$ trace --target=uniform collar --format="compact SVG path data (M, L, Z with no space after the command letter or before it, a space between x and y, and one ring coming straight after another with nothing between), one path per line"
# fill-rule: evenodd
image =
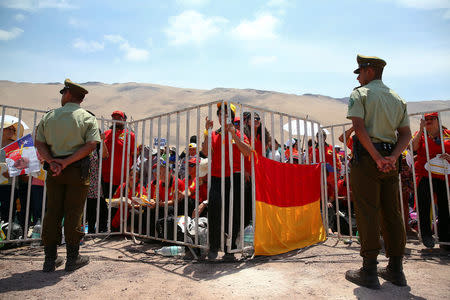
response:
M366 85L383 85L385 84L381 81L383 80L378 79L374 79L376 80L373 80Z
M68 108L70 107L74 107L78 108L81 106L79 105L81 104L72 102L68 102L63 106Z

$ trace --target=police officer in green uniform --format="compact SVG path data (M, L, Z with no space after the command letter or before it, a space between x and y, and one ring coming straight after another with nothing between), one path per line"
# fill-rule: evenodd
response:
M57 256L57 246L61 241L62 237L61 230L61 224L64 216L64 230L67 252L66 271L72 271L89 263L89 258L79 255L79 243L85 232L81 229L81 219L89 186L88 167L88 156L96 147L101 140L96 119L93 115L80 107L80 105L88 91L81 86L67 79L64 83L64 88L60 91L62 95L61 102L62 107L51 111L44 115L38 126L36 138L36 147L46 163L48 172L46 183L47 189L47 206L42 231L42 240L44 245L45 257L43 272L50 272L63 263L63 259Z
M349 99L347 118L351 119L357 138L354 144L354 155L350 175L350 181L356 213L356 218L361 244L360 254L363 258L363 267L358 270L347 271L345 275L346 279L359 285L374 289L380 289L379 276L399 286L407 285L403 271L402 262L406 240L403 222L399 205L398 158L409 143L411 136L407 111L407 106L404 100L382 82L382 75L386 62L378 57L370 57L358 55L357 62L359 67L354 71L361 86L355 89ZM381 248L380 241L380 229L384 239L386 254L389 259L388 267L377 269L377 257Z

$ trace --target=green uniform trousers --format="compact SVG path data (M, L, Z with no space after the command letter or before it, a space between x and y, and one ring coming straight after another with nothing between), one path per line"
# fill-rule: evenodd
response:
M79 244L80 240L84 236L84 232L81 227L82 225L82 216L89 186L89 179L81 180L81 168L78 166L70 165L63 170L59 176L52 176L52 172L49 170L46 182L47 190L47 202L46 211L43 223L42 234L42 239L44 246L59 245L62 239L61 224L64 216L64 230L65 240L67 244L75 245Z
M378 170L376 163L367 152L359 154L358 161L352 162L350 177L350 181L355 209L357 225L359 233L361 245L360 255L365 258L376 258L381 248L380 241L380 228L384 240L386 253L386 257L403 256L406 242L406 236L400 209L399 196L399 188L398 169L385 173ZM390 155L387 153L380 153L384 156Z

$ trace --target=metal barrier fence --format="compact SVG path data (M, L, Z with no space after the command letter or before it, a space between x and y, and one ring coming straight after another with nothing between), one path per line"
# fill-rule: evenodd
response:
M247 135L252 149L263 156L286 163L307 164L326 162L326 151L331 151L332 161L328 167L323 163L321 186L321 212L325 228L334 232L328 235L355 237L355 230L349 181L349 150L347 144L349 136L344 133L352 125L348 123L321 127L318 122L300 117L268 110L237 102L235 114L239 121L231 120L231 108L223 101L215 101L207 104L191 107L139 120L122 121L100 118L98 122L102 132L108 131L112 143L108 146L109 158L103 158L104 143L99 143L98 156L94 169L97 179L91 184L96 191L95 198L88 198L82 223L89 236L100 236L125 234L134 238L151 239L208 250L210 243L203 218L208 215L199 211L208 202L212 183L220 195L220 213L215 221L219 220L217 233L221 251L231 253L245 251L244 231L255 219L255 210L254 154L248 159L242 154L233 153L233 140L230 133L219 135L221 156L216 169L212 170L212 154L213 138L221 124L232 123ZM32 177L23 176L7 179L0 187L0 198L1 220L9 224L18 223L22 230L21 237L14 235L14 230L8 230L0 245L5 243L39 241L30 234L31 227L44 218L46 203L46 191L45 184L36 187ZM33 124L31 128L17 126L18 138L24 133L35 134L36 127L45 111L0 105L1 109L0 134L2 142L7 116L18 116L15 123L29 122ZM342 132L343 152L342 160L343 168L339 167L340 158L335 147L329 147L324 136L317 133L328 129L334 146L337 135ZM413 195L417 214L420 215L415 167L412 163ZM450 109L439 111L440 140L444 141L442 118ZM435 229L439 228L435 206L431 205L432 224ZM428 170L428 185L432 196L434 191L432 173ZM426 162L430 162L429 141L425 138ZM447 201L450 207L448 174L445 179ZM215 124L210 130L205 131L206 118ZM410 114L412 123L425 113ZM405 210L405 195L400 193L400 205ZM190 147L192 136L196 136L197 147ZM228 109L213 117L219 106ZM104 174L103 170L108 163L111 171ZM412 141L409 147L410 154L414 152ZM225 142L230 150L226 158ZM189 175L189 170L195 167L195 174ZM420 237L420 217L417 216L418 226ZM331 209L332 198L337 200ZM334 218L336 225L328 224ZM445 153L443 141L441 153ZM341 220L349 224L343 226ZM185 157L180 156L182 149ZM259 126L260 130L251 130ZM346 212L341 206L347 206ZM403 216L405 221L409 214ZM400 183L403 178L399 175Z
M282 146L287 138L291 140L295 133L299 143L306 144L307 137L315 134L320 127L319 123L293 116L262 109L236 102L235 120L231 120L232 110L226 102L218 101L130 122L126 126L134 132L136 140L142 145L142 149L149 148L155 156L151 159L142 151L139 156L135 152L130 174L126 179L126 186L131 188L133 195L142 196L143 186L147 186L148 198L156 200L153 214L148 206L144 209L131 207L130 225L123 232L135 237L159 240L192 247L206 249L210 246L209 235L199 229L199 205L205 203L199 197L199 184L195 184L194 198L189 199L189 184L185 184L181 199L170 195L179 195L181 182L171 178L179 178L188 183L190 166L188 155L195 159L195 174L191 175L197 183L204 179L207 193L209 222L220 222L211 229L213 224L208 224L208 231L212 229L214 238L219 239L220 251L231 253L244 251L244 230L255 218L255 209L254 155L245 158L243 153L232 153L237 149L232 146L234 142L230 133L216 135L220 126L214 126L209 130L204 129L207 120L220 124L231 123L236 127L243 128L248 137L252 149L265 157L269 152L273 158L278 150L280 159L284 162L285 150L276 148L276 141L280 140ZM215 204L210 202L211 189L219 193L221 199L212 199L219 202L220 214L216 216L212 208ZM152 179L162 180L165 186L170 186L174 181L172 193L165 188L162 195L160 191L160 185L152 184ZM171 215L180 217L179 210L184 215L184 227L179 234L177 219L171 221ZM297 156L297 163L312 163L320 160L314 152L312 159ZM171 146L175 148L178 155L184 147L186 158L181 160L177 154L170 163ZM207 175L200 176L201 154L207 159ZM195 152L189 154L192 134L197 137ZM163 137L166 146L155 151L154 139L160 142ZM145 163L150 171L152 166L156 171L153 178L149 175L145 178ZM290 155L288 161L292 163L294 159L293 150L294 144L289 145ZM220 166L212 164L213 150L216 156L220 153L220 159L214 158ZM212 115L219 107L227 107L227 112L221 109L216 118ZM298 129L294 134L291 126L295 121ZM267 130L250 130L257 125ZM191 227L187 221L187 215L192 216ZM128 224L128 216L125 214L123 225ZM171 168L163 167L164 164L174 164ZM226 144L230 151L226 154ZM244 135L239 138L244 142ZM212 142L218 138L220 142ZM303 128L300 132L300 123Z
M433 239L440 244L450 245L448 241L439 241L438 232L440 223L442 227L448 224L448 220L442 220L438 222L438 218L436 206L440 209L442 218L448 218L448 214L442 213L443 210L450 209L450 200L448 170L448 164L442 160L434 165L444 171L447 164L447 174L440 176L440 183L436 183L436 177L435 172L432 168L433 164L430 147L430 140L422 138L422 140L417 139L414 146L414 138L410 141L402 167L405 172L399 174L399 183L400 187L399 200L406 229L410 230L410 226L417 222L418 237L422 241L423 235L421 230L427 226L433 229ZM331 135L331 147L323 147L324 151L331 151L332 159L329 163L333 170L341 170L340 174L333 172L327 183L329 189L325 188L325 197L328 203L333 203L334 209L332 219L336 223L331 234L340 237L346 236L353 238L355 234L355 225L349 180L351 152L348 145L352 145L351 134L352 134L351 123L345 123L321 127ZM450 139L448 132L444 132L443 120L448 120L450 115L450 108L437 111L439 136L435 137L433 148L435 156L436 144L440 149L440 154L447 153L443 143ZM414 129L418 127L425 114L432 113L427 111L410 114L411 128ZM417 175L418 158L429 166L426 170L426 176ZM343 145L341 155L337 155L338 151L335 141L337 136ZM431 216L431 225L429 220L422 221L428 224L421 224L421 216L428 219L427 214ZM428 136L426 124L423 130L423 136ZM344 229L341 224L344 220L348 224ZM422 146L422 151L417 153L418 148ZM427 188L431 197L426 196ZM441 228L444 232L449 229ZM436 195L437 184L439 189ZM407 183L412 182L412 187ZM425 209L420 207L425 204ZM420 182L416 181L421 178Z
M201 160L200 142L204 149L211 149L213 136L220 126L216 125L205 132L206 118L220 124L231 123L240 128L247 134L252 148L263 156L289 163L307 164L319 162L323 143L319 141L318 150L307 154L308 139L315 136L321 126L318 122L286 114L266 110L241 103L233 103L236 108L235 114L241 121L231 120L231 107L221 100L139 120L125 122L100 118L98 122L102 132L107 132L112 143L106 147L104 142L99 145L97 162L93 167L98 178L90 183L96 191L95 198L88 198L83 219L83 226L88 228L88 236L124 234L139 238L159 240L192 247L205 249L209 248L209 235L205 235L199 209L200 205L208 202L212 181L220 194L220 228L219 235L221 251L231 253L244 251L244 230L255 218L254 154L245 159L243 154L233 153L233 140L230 132L226 142L223 134L219 135L220 149L212 149L221 153L220 166L215 166L215 176L212 176L212 151L207 151L206 160ZM27 236L29 230L28 221L31 181L29 181L26 209L20 208L20 212L27 215L26 222L20 224L24 229L24 238L12 238L9 230L6 238L1 243L35 241ZM189 169L191 157L195 159L195 182L206 186L206 196L200 199L200 184L195 184L195 189L190 191ZM20 116L25 109L3 106L3 113L7 108L9 114ZM197 136L195 153L189 153L190 136ZM8 217L9 224L13 222L16 208L10 205ZM33 133L38 122L37 115L44 111L26 110L34 112ZM10 203L16 201L14 179L10 194ZM42 221L45 209L45 185L42 199ZM219 105L228 109L213 117ZM109 159L103 158L104 147L109 148ZM182 222L185 215L182 233L178 231L178 223ZM175 147L174 160L170 160L171 147ZM117 229L112 226L113 219L119 220ZM225 141L228 145L229 155L225 157ZM179 155L183 147L186 158L182 159ZM323 219L326 220L326 209L322 209ZM109 164L111 172L102 172ZM207 170L200 175L200 167ZM188 215L193 217L188 225ZM259 126L262 130L250 130ZM284 148L285 141L289 141L288 146ZM326 205L324 196L321 204ZM325 191L322 183L322 196ZM188 196L192 192L196 197ZM224 172L229 168L229 175ZM37 223L34 217L32 223Z

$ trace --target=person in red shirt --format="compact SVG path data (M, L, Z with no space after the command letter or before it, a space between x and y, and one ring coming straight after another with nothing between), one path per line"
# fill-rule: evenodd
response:
M140 172L131 170L129 175L128 188L125 182L117 188L113 197L115 199L121 198L121 194L127 194L126 200L127 198L133 202L133 197L140 197L147 198L147 192L146 188L142 185L142 194L140 194L141 190L140 181ZM119 205L119 209L116 212L111 222L112 228L116 229L120 228L120 214L121 210ZM125 215L128 215L128 221L129 219L130 211L128 208L127 202L124 202L127 208L128 209L124 209L123 220L125 220ZM133 191L133 185L134 187L134 194ZM154 202L152 206L154 208ZM135 173L135 178L133 177Z
M341 162L338 155L338 151L335 151L335 156L334 156L336 164L336 168L334 168L333 155L333 146L326 143L327 134L322 130L324 145L325 158L327 177L328 195L330 202L335 200L335 188L334 171L336 171L338 175L337 174L338 179L339 177L341 166ZM317 141L314 152L313 151L311 146L309 149L309 159L311 164L313 161L313 154L315 152L316 162L320 161L319 160L319 145ZM316 133L316 139L318 140L319 133Z
M450 163L450 131L443 126L442 133L439 129L438 112L425 114L420 124L420 130L416 132L412 141L414 151L417 151L417 157L415 163L416 181L418 184L418 202L421 234L423 244L428 248L433 248L435 243L432 236L430 214L431 203L433 203L430 190L428 172L425 168L427 161L424 128L426 128L429 157L431 159L439 157ZM440 242L450 242L448 196L444 175L440 175L431 173L432 178L433 192L437 194L438 216L439 221L438 228L438 236ZM449 251L450 247L446 245L439 246ZM442 142L444 146L445 153L442 152ZM441 140L441 132L442 134L443 140Z
M299 161L298 142L296 138L292 138L291 140L288 140L287 145L285 152L285 156L286 162L290 162L291 153L290 152L290 144L292 144L292 151L293 163L298 165Z
M239 231L240 223L240 183L241 173L240 164L241 152L245 158L250 156L252 152L248 139L245 134L241 142L241 132L237 130L229 120L234 120L236 111L236 107L232 104L225 103L223 111L222 108L222 103L218 103L217 114L221 128L212 133L212 138L211 149L208 148L208 139L206 135L202 147L202 151L206 156L211 150L211 185L209 193L208 206L208 229L210 245L208 256L209 259L215 259L221 247L226 245L221 245L221 223L222 199L221 195L222 167L222 144L225 148L224 157L224 175L225 187L224 228L225 234L229 233L228 222L231 182L233 179L233 197L232 244L232 248L236 248L236 238ZM232 167L233 173L230 169L229 156L229 144L232 144L233 160ZM206 117L206 122L205 127L207 131L213 128L213 122ZM225 259L234 257L235 256L227 252L224 257ZM225 124L221 123L224 116ZM231 117L228 115L230 110ZM231 139L228 138L231 133Z
M105 132L104 143L108 150L109 156L103 159L102 166L102 188L106 197L109 198L110 182L111 171L113 173L112 182L112 192L114 193L118 186L125 180L126 175L132 164L135 150L136 149L135 140L135 134L129 130L125 131L123 122L127 121L127 117L125 113L121 111L114 111L111 116L113 120L120 121L122 122L116 122L115 131L113 133L113 127ZM122 155L124 151L128 151L127 143L131 143L129 157L127 152L125 152L125 156ZM124 156L123 177L122 182L121 181L122 162ZM112 153L114 143L114 154ZM112 161L113 155L114 157L114 161ZM127 160L130 163L127 165ZM114 141L112 140L114 135Z
M188 206L188 215L192 215L192 218L195 218L195 213L196 189L197 185L196 174L197 167L196 166L197 159L194 157L189 160L188 165L188 189L190 194ZM201 204L206 200L208 195L207 186L207 180L206 176L198 177L199 187L198 185L199 191L198 201L199 205L199 216L204 216L205 214L202 215L202 213L207 206ZM186 178L184 178L183 183L186 187ZM200 176L204 174L199 174Z
M330 171L328 172L334 172L333 161L333 146L328 144L326 141L327 134L323 131L322 130L323 136L324 145L325 157L325 162L329 165L326 169ZM341 168L341 163L336 150L335 152L336 168L338 173L339 173ZM317 141L315 149L315 154L316 162L320 161L319 160L319 145ZM313 152L311 147L309 150L309 155L310 163L314 162L313 161ZM317 132L316 137L318 141L318 134Z
M262 146L262 130L266 131L265 132L265 142L267 145L267 141L272 139L271 138L270 134L267 129L263 127L261 123L261 119L258 113L254 111L254 133L255 139L253 148L259 156L262 156L263 151ZM248 137L251 146L252 129L251 112L245 112L243 113L244 123L244 132L247 137Z
M253 113L254 126L252 126L251 112L243 112L243 124L244 126L243 131L245 135L249 140L249 143L252 148L257 154L257 155L262 157L265 152L262 147L263 131L264 130L265 147L271 140L271 136L269 132L266 128L262 126L261 119L258 113L256 112ZM253 216L252 195L251 180L251 160L245 160L245 193L244 223L244 227L250 224ZM252 146L252 132L253 130L254 142Z
M345 138L347 146L347 147L351 152L353 149L353 140L352 136L351 136L354 131L354 129L352 125L348 130L344 131L346 132L340 135L338 139L343 143L344 143L344 134L345 134Z
M173 171L169 168L167 180L166 179L166 161L160 158L160 170L159 175L158 194L156 194L157 190L157 184L158 176L152 181L151 186L151 197L153 201L158 202L159 206L159 214L158 218L164 218L164 212L166 200L166 186L167 188L167 196L168 212L168 216L173 216L175 212L174 207L177 200L178 206L178 211L177 215L182 215L184 211L185 187L184 181L178 178L173 175ZM176 179L178 183L178 191L176 191L175 182ZM153 169L157 169L157 164L153 165ZM188 198L190 195L189 188L188 190Z

